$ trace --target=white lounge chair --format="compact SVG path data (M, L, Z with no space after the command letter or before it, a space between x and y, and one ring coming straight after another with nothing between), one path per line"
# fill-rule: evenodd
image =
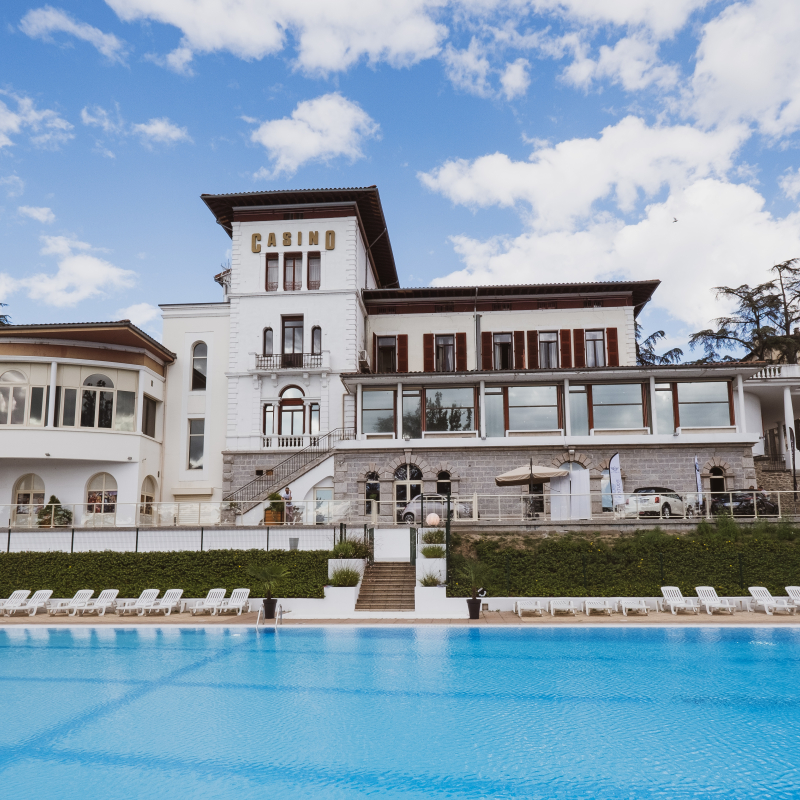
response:
M139 616L143 616L146 612L151 609L156 602L160 589L146 589L140 594L139 598L125 600L115 606L117 615L123 616L127 612L132 612L136 611Z
M27 612L30 616L34 616L39 608L46 608L48 601L52 594L52 590L39 590L29 599L21 599L18 601L7 602L3 609L4 616L11 616L18 611Z
M587 598L584 602L584 610L586 615L590 616L592 610L602 611L601 612L610 616L617 610L617 600L613 598Z
M789 597L789 604L794 606L796 608L800 608L800 587L796 586L788 586L785 587L787 594Z
M618 600L619 607L625 617L628 615L628 611L634 611L638 613L644 613L645 615L649 615L649 607L645 599L641 598L637 598L625 597Z
M549 601L540 599L532 599L528 600L520 600L516 601L514 611L521 619L523 611L530 611L534 613L538 613L540 617L545 613L549 613Z
M660 588L664 599L662 602L664 606L669 606L672 614L676 615L678 610L688 611L692 613L699 613L699 609L696 598L684 598L679 588L672 586L665 586Z
M249 605L248 601L250 589L244 588L240 588L232 591L231 597L223 600L216 612L219 614L230 611L236 611L237 615L241 615L242 611L246 605Z
M749 604L750 608L757 610L758 606L762 605L767 615L772 615L774 611L781 611L794 614L797 608L786 598L774 598L765 587L749 587L749 591L753 599Z
M551 616L555 616L556 611L562 611L574 615L581 610L582 603L578 600L572 599L555 599L550 601L550 610Z
M116 606L116 600L119 590L115 589L107 589L102 591L96 599L89 600L81 610L82 615L87 613L91 614L96 612L99 616L104 616L107 610L112 609Z
M93 595L94 590L85 589L87 590L79 590L72 599L66 600L60 600L55 603L51 603L48 609L49 615L56 615L62 612L71 616L75 616L78 610L83 608Z
M215 612L220 606L224 599L226 591L224 588L216 588L209 591L206 597L190 608L191 614L194 615L199 612L205 613L207 611Z
M162 598L152 605L148 612L157 613L162 611L168 616L174 610L179 609L181 598L183 593L183 589L171 589L166 591Z
M714 588L709 586L698 586L696 590L701 607L705 606L708 615L712 615L714 608L723 611L728 611L732 616L736 609L728 598L719 598Z
M16 590L6 599L0 599L0 610L3 610L8 607L17 607L20 602L24 602L30 594L30 590Z

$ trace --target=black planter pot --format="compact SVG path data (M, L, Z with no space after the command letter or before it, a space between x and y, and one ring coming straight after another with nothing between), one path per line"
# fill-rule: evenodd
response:
M264 619L275 619L275 611L277 603L277 598L270 598L272 599L263 598Z
M473 599L469 597L466 601L468 606L469 612L469 619L473 619L476 620L480 618L481 599L479 598Z

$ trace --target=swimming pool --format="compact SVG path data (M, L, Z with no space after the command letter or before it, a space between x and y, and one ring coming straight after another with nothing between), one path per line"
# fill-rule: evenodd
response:
M246 628L0 628L0 798L152 799L347 798L797 798L800 794L797 756L800 733L800 628L536 628L472 629L429 627L289 628L257 634Z

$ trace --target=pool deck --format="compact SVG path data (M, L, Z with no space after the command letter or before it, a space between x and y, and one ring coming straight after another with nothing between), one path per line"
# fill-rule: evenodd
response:
M480 620L458 619L424 619L406 615L394 617L374 616L343 619L294 619L289 615L284 616L282 625L286 626L307 625L441 625L490 627L499 625L546 626L568 625L573 626L609 625L630 626L652 625L669 626L703 625L722 626L738 625L744 627L782 625L800 625L800 615L779 614L767 615L762 612L738 612L733 615L718 613L712 615L660 612L652 612L648 615L631 615L626 617L616 612L612 616L597 614L591 616L563 614L542 617L526 614L521 618L513 612L482 612ZM77 625L96 626L133 625L226 626L237 625L255 626L257 617L256 611L240 615L212 616L193 616L189 613L140 617L127 615L122 617L115 614L83 616L18 615L13 617L0 616L0 626L24 626L39 625L52 627ZM271 627L274 623L270 620L263 624Z

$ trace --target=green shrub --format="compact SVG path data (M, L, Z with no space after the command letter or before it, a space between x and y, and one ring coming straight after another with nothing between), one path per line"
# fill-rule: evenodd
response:
M445 558L445 550L442 546L427 545L429 546L422 547L420 551L424 557L429 558Z
M419 584L423 587L436 587L440 585L440 579L437 573L426 572L419 580Z
M424 533L422 537L422 542L426 544L445 544L445 532L442 530L431 530Z
M356 569L348 567L340 567L333 570L330 581L330 585L337 587L355 587L361 579L361 573Z
M368 554L368 546L362 541L357 539L339 542L333 547L330 558L343 559L367 558Z

